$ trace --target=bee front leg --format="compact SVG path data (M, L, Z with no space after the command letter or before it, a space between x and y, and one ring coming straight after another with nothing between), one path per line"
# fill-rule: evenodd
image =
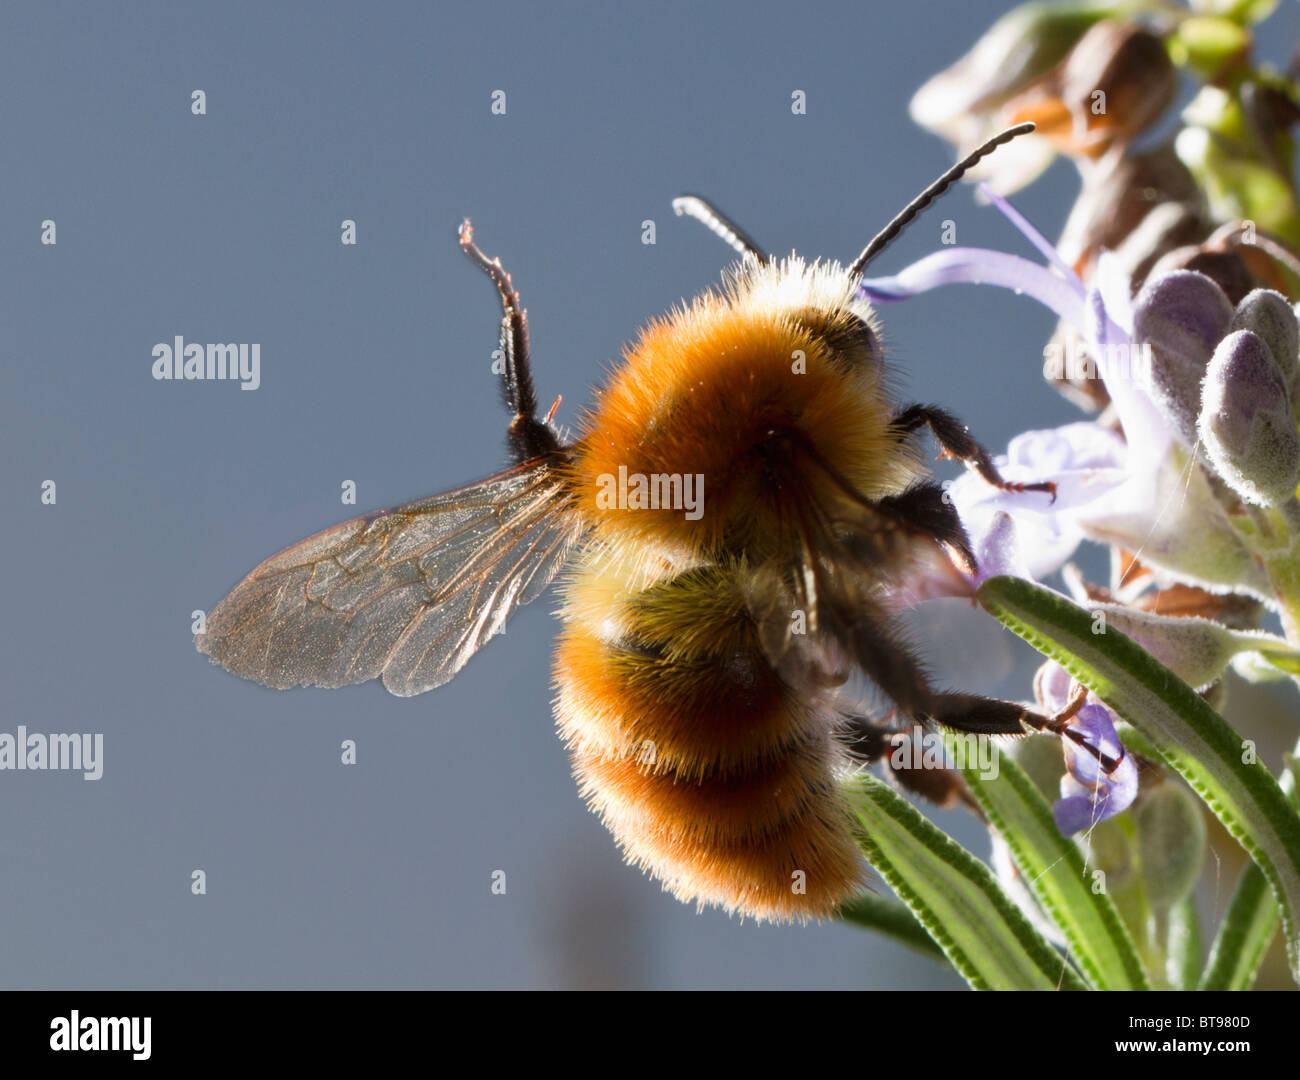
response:
M904 435L928 426L945 456L958 459L1000 490L1018 492L1048 492L1055 502L1056 485L1049 481L1034 483L1018 483L1006 481L998 472L988 451L970 435L965 425L948 412L935 406L916 404L907 408L894 417L892 424Z

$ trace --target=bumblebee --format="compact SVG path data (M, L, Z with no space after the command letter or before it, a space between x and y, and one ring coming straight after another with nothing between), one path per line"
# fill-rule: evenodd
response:
M292 546L254 569L210 614L196 647L232 672L272 687L339 686L379 678L397 696L417 695L445 683L565 568L555 674L555 714L582 795L613 833L628 860L648 871L678 898L769 921L826 917L863 885L864 870L837 777L888 747L889 724L841 708L837 692L855 672L868 677L906 721L999 736L1048 729L1075 738L1064 718L1042 716L1011 702L937 689L897 629L896 614L917 579L960 579L975 563L962 523L927 470L916 437L927 428L943 451L1006 489L988 454L949 413L932 406L895 404L875 314L858 289L867 262L983 154L1032 126L1025 124L994 139L923 192L850 264L772 258L706 200L687 195L673 208L706 224L742 256L721 285L647 325L596 397L570 441L537 412L526 313L509 274L477 247L468 220L459 231L462 250L491 278L499 295L511 469L474 485L346 522ZM1051 494L1050 483L1013 486Z

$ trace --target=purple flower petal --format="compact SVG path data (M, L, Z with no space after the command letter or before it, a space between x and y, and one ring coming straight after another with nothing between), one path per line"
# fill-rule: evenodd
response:
M1109 319L1121 332L1125 339L1131 338L1133 329L1133 311L1130 276L1122 260L1115 252L1103 251L1098 258L1094 278L1095 287L1100 294Z
M864 279L858 291L871 302L891 302L910 298L941 286L955 284L995 285L1030 296L1085 334L1122 421L1136 430L1151 432L1153 437L1162 433L1162 425L1151 426L1157 414L1131 375L1135 365L1114 363L1117 348L1129 357L1132 340L1127 330L1112 317L1107 296L1086 290L1076 275L1067 268L1057 271L1014 255L985 249L957 247L931 254L892 276ZM1013 220L1036 245L1047 243L1018 213ZM1128 321L1127 305L1116 302L1119 317ZM1121 287L1112 281L1108 295L1118 295ZM1113 259L1107 276L1115 278ZM1127 278L1122 287L1127 291Z
M1090 829L1113 814L1108 812L1108 798L1104 795L1095 801L1089 792L1066 777L1061 784L1063 797L1053 804L1053 816L1059 832L1066 836Z
M1054 804L1054 817L1061 832L1067 836L1127 810L1136 797L1138 785L1136 764L1130 755L1125 754L1115 769L1107 773L1093 754L1067 739L1062 739L1067 771L1061 781L1061 800ZM1124 750L1113 725L1110 712L1104 705L1088 703L1071 722L1072 728L1084 736L1089 744L1112 758L1119 758Z
M1085 737L1090 745L1112 758L1118 759L1123 752L1123 746L1113 726L1110 710L1102 704L1089 703L1084 706L1070 723L1073 730ZM1097 757L1071 740L1064 740L1063 744L1068 772L1080 783L1089 786L1112 781L1115 774L1106 773Z
M1102 819L1095 804L1085 794L1068 794L1053 804L1053 816L1059 832L1065 837L1094 827ZM1066 791L1066 780L1062 781L1062 791Z
M1112 431L1095 423L1080 421L1052 429L1042 429L1019 434L1008 444L1007 464L1031 468L1047 469L1054 474L1090 470L1123 469L1128 453L1125 441ZM1056 505L1071 505L1070 493L1058 489Z
M859 287L860 293L871 302L887 302L907 299L943 285L960 284L993 285L1029 295L1075 326L1081 325L1082 292L1076 284L1040 265L1022 257L987 249L954 247L923 258L890 277L863 279Z
M978 569L975 579L976 586L989 577L1004 575L1031 579L1032 575L1021 556L1015 523L1010 514L996 510L987 529L973 543Z
M1104 385L1118 415L1131 453L1151 462L1163 460L1172 437L1169 427L1146 389L1147 376L1151 363L1149 347L1140 345L1133 332L1134 312L1129 296L1130 280L1120 260L1113 252L1103 252L1098 260L1094 283L1085 297L1087 325L1082 328L1094 355Z
M1041 493L1007 492L994 487L977 475L969 472L951 485L949 495L965 525L978 555L1000 515L1014 515L1022 576L1041 579L1056 570L1067 561L1085 536L1077 514L1105 499L1128 479L1123 467L1128 450L1120 436L1094 423L1080 422L1059 428L1024 433L1011 441L1006 457L996 459L1001 474L1011 482L1053 481L1057 486L1056 501Z
M1040 232L1004 197L993 189L984 181L977 186L980 191L1047 260L1049 264L1057 269L1061 276L1082 294L1084 290L1082 283L1073 269L1061 257L1055 246Z
M1049 713L1061 712L1069 702L1073 685L1073 677L1057 662L1048 660L1036 672L1034 682L1035 699L1041 708Z

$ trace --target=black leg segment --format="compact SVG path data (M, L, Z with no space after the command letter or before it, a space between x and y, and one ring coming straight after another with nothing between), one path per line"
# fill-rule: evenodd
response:
M923 532L937 541L954 549L964 561L969 572L975 573L976 561L970 546L967 534L954 505L948 500L942 486L936 483L921 483L898 495L885 497L877 501L878 506L896 515L899 519Z
M907 434L928 426L945 455L959 459L991 484L1001 490L1020 492L1039 491L1049 493L1055 501L1055 484L1051 482L1031 483L1012 483L1004 480L998 472L988 451L970 435L966 427L951 414L936 406L916 404L908 407L894 417L893 424L901 433Z
M1069 739L1096 758L1105 770L1113 771L1120 763L1089 743L1083 734L1069 725L1069 714L1050 718L1013 702L967 693L935 691L923 666L901 639L889 620L878 613L859 611L852 620L841 618L841 627L852 627L844 637L862 671L898 708L903 715L965 733L989 735L1023 735L1032 732L1045 732ZM855 733L862 741L861 749L869 750L874 733L862 731Z
M506 403L512 414L507 436L512 454L519 463L556 451L560 444L552 429L546 423L536 419L536 397L532 378L527 316L510 276L497 258L489 258L474 244L471 222L467 219L460 225L460 247L493 281L500 296L502 307L501 348L504 359L504 388Z

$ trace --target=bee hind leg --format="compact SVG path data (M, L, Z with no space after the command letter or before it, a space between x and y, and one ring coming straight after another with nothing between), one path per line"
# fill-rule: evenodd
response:
M922 664L907 645L890 619L878 612L868 614L860 611L846 633L859 668L897 707L897 716L874 721L864 716L846 716L842 738L850 755L865 763L880 761L897 784L945 807L959 802L973 805L961 773L948 767L948 755L929 753L917 745L924 735L923 729L938 725L973 734L1024 734L1035 727L1022 721L1028 711L1010 702L968 694L935 691Z
M865 765L880 763L895 785L946 809L960 804L981 813L960 771L949 767L949 755L932 753L919 741L925 737L919 722L903 723L897 716L881 720L859 715L845 715L842 740L851 757ZM1100 751L1058 717L1049 718L1011 702L969 694L949 693L934 695L933 714L924 719L962 734L1015 736L1040 731L1069 739L1097 758L1107 773L1118 767L1119 761Z

